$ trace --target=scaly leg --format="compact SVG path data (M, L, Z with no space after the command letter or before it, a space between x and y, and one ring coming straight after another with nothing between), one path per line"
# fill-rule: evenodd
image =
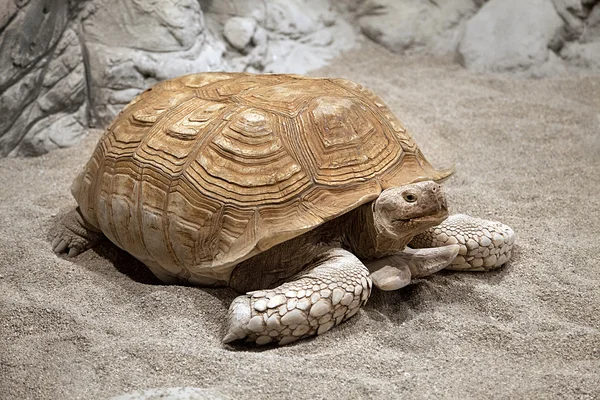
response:
M368 270L358 258L348 251L341 249L330 249L320 254L307 269L289 281L273 289L254 291L238 297L231 304L228 314L229 328L223 342L226 343L245 338L260 345L275 342L282 345L317 334L321 334L356 314L361 306L365 304L371 292L372 284Z
M506 225L499 222L490 221L472 217L462 214L457 214L449 217L441 224L430 229L414 237L409 246L415 248L446 246L452 244L460 244L460 249L458 255L446 269L462 271L486 271L500 267L510 259L516 236L513 230Z
M79 208L75 208L63 217L54 229L52 248L55 253L60 253L68 251L68 256L73 257L82 252L90 248L101 239L103 238L103 234L97 229L89 224L81 214Z

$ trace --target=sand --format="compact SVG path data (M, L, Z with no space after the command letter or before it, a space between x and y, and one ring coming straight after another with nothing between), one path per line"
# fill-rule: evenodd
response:
M70 182L91 153L100 132L94 131L80 145L37 158L0 160L0 399L102 399L147 388L184 387L210 388L233 399L293 398L297 399L384 398L520 398L591 399L600 397L600 76L565 76L532 81L508 76L472 74L449 60L398 56L369 44L315 72L314 76L339 76L358 81L380 94L408 127L430 161L437 166L457 165L457 173L445 185L453 213L463 212L480 217L497 219L512 226L519 237L512 261L502 269L488 273L441 272L395 292L374 291L369 303L351 320L321 336L282 347L257 348L222 346L226 309L236 293L231 290L161 285L142 264L107 242L70 260L53 254L46 237L59 214L75 204L69 193Z

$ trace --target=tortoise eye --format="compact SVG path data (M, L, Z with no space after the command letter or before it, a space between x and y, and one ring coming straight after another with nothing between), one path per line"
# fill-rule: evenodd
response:
M415 194L411 193L404 193L403 196L404 200L410 203L412 203L417 201L417 197Z

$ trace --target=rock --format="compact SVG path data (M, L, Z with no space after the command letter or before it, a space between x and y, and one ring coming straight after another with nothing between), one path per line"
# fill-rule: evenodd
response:
M273 0L266 2L262 0L227 0L216 2L202 2L206 9L206 27L216 35L223 34L232 47L224 56L232 69L254 72L301 73L326 65L327 61L341 52L354 46L357 36L351 25L333 6L333 1L311 0L300 1L296 0ZM229 32L229 24L240 30L238 17L255 21L256 26L249 41L248 36L251 29L251 22L246 21L246 31L235 43Z
M6 25L13 17L17 12L19 8L14 0L2 0L2 4L0 7L0 30L4 28Z
M170 52L187 50L193 47L204 28L203 16L198 1L190 0L167 1L163 2L148 0L130 1L126 0L93 0L86 5L82 21L83 31L87 42L154 52Z
M250 43L256 29L256 20L251 18L239 17L232 17L224 24L223 34L228 43L238 50L244 50Z
M587 43L596 41L600 41L600 3L598 3L591 11L586 21L585 26L584 32L581 38L581 42Z
M476 12L479 6L474 0L440 0L432 1L410 0L375 0L366 2L358 11L359 15L359 24L363 33L368 37L394 52L400 53L416 51L439 55L452 54L456 48L460 32L465 20Z
M581 0L552 0L555 8L559 15L569 24L571 24L571 16L580 18L585 18L589 10L584 6ZM579 20L579 21L574 23L578 25L583 21ZM569 15L564 14L569 12Z
M0 109L5 117L0 118L0 155L22 155L27 156L43 154L53 149L70 146L76 143L87 131L87 112L85 75L81 45L73 27L68 27L62 34L58 43L43 57L30 67L30 72L23 76L0 95Z
M195 72L227 69L222 57L225 45L204 29L203 15L197 0L183 0L164 2L141 0L134 2L126 0L94 0L86 6L82 20L83 34L89 59L87 61L91 102L92 126L105 127L126 103L140 92L161 80Z
M532 0L525 2L518 0L489 0L474 17L467 22L463 38L458 49L462 62L467 68L479 71L500 71L525 70L543 65L551 60L549 54L549 45L562 27L564 23L554 8L551 0Z
M200 0L201 7L207 16L206 21L206 26L217 31L222 27L227 20L233 16L252 18L260 24L264 23L266 16L267 2L263 0L221 0L217 1L209 0Z
M164 79L195 72L217 70L243 70L257 72L303 72L322 66L331 58L354 45L357 36L349 23L333 8L331 0L276 0L268 2L261 0L225 0L217 2L206 0L138 0L134 2L127 0L2 0L0 9L0 155L37 155L58 147L71 145L83 135L88 126L104 128L123 107L141 91Z
M13 84L21 77L31 70L39 60L48 55L61 36L67 24L68 12L68 0L40 0L30 2L22 8L14 15L14 9L7 14L8 17L12 11L13 19L2 33L0 45L0 66L2 66L2 74L0 74L0 91L4 91L9 86Z
M30 118L39 119L43 116L38 107L36 109L35 99L38 95L43 77L42 70L47 61L45 57L33 67L31 72L24 76L18 81L0 94L0 155L5 156L11 153L20 142L27 132L26 127Z
M588 15L584 25L584 32L581 37L579 42L566 43L561 50L560 55L571 63L578 66L594 71L600 71L600 2L598 2Z
M287 36L293 39L297 39L304 35L318 31L323 27L322 20L328 18L323 14L328 14L331 20L331 11L327 2L312 0L301 2L285 0L272 0L266 3L267 10L266 19L264 26L267 30L273 31Z
M0 156L15 155L36 155L45 153L51 149L74 143L84 130L72 117L68 122L64 118L66 114L52 115L65 109L71 112L77 112L85 101L85 91L80 45L76 35L72 29L66 29L69 8L66 0L30 2L8 2L1 15L0 20L6 29L0 34L0 67L3 71L0 75ZM56 124L62 129L68 126L62 138L47 130ZM85 111L80 114L85 122Z
M600 71L600 41L597 41L589 43L581 43L575 42L566 44L561 51L561 56L573 64L593 71Z
M77 143L87 133L86 114L86 108L83 104L78 111L74 113L64 112L58 112L40 120L30 129L23 142L19 146L17 155L39 155L58 148L63 148L72 146Z

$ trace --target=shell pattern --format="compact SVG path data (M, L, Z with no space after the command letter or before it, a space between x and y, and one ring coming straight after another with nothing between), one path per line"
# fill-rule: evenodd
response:
M443 180L447 174L435 170L425 159L408 133L379 97L357 84L343 79L320 79L291 75L258 75L239 73L200 73L165 81L142 93L123 109L104 134L84 170L76 180L72 190L84 216L113 242L149 266L154 272L204 285L226 284L235 264L288 239L295 237L377 197L383 189L425 179Z

